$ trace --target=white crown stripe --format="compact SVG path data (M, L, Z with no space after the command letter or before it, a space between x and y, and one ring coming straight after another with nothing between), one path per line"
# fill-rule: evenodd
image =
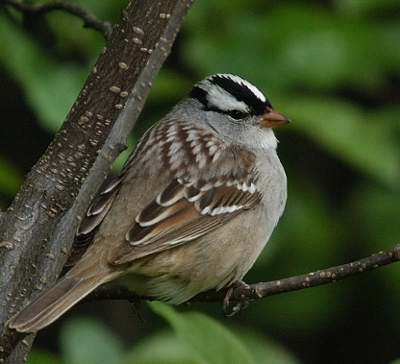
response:
M249 108L247 104L241 101L238 101L234 96L230 94L225 90L221 87L213 84L209 87L207 98L210 105L218 105L218 108L225 111L234 110L239 110L245 112L249 112Z

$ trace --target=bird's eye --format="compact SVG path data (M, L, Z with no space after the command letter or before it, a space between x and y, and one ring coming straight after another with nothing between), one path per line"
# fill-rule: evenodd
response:
M245 118L247 115L246 113L238 110L229 110L231 111L226 111L226 114L233 118L237 120Z

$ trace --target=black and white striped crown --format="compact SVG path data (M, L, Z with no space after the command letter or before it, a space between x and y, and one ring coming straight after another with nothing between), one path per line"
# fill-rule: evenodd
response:
M190 96L201 102L206 110L218 111L224 113L235 111L245 114L256 115L262 115L267 107L272 107L269 101L256 86L238 76L230 74L216 74L210 76L196 84L192 90Z

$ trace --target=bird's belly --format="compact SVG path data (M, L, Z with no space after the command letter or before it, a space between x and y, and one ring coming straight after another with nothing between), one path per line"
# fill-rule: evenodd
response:
M228 238L225 231L223 235L216 229L205 236L172 249L138 260L132 267L129 275L123 279L129 287L140 294L153 297L174 304L179 304L186 301L201 292L212 289L219 289L241 279L247 272L251 268L271 234L273 227L260 217L265 215L260 212L255 218L254 211L245 212L240 215L240 225L235 220L237 216L226 225L231 230Z

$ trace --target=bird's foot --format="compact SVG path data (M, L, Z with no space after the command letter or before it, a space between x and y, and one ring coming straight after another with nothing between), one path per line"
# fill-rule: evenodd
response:
M227 291L223 301L223 310L225 317L231 317L243 310L248 306L251 300L247 298L246 291L250 291L253 289L249 285L242 281L237 281L230 286ZM240 290L241 294L233 297L235 290Z

